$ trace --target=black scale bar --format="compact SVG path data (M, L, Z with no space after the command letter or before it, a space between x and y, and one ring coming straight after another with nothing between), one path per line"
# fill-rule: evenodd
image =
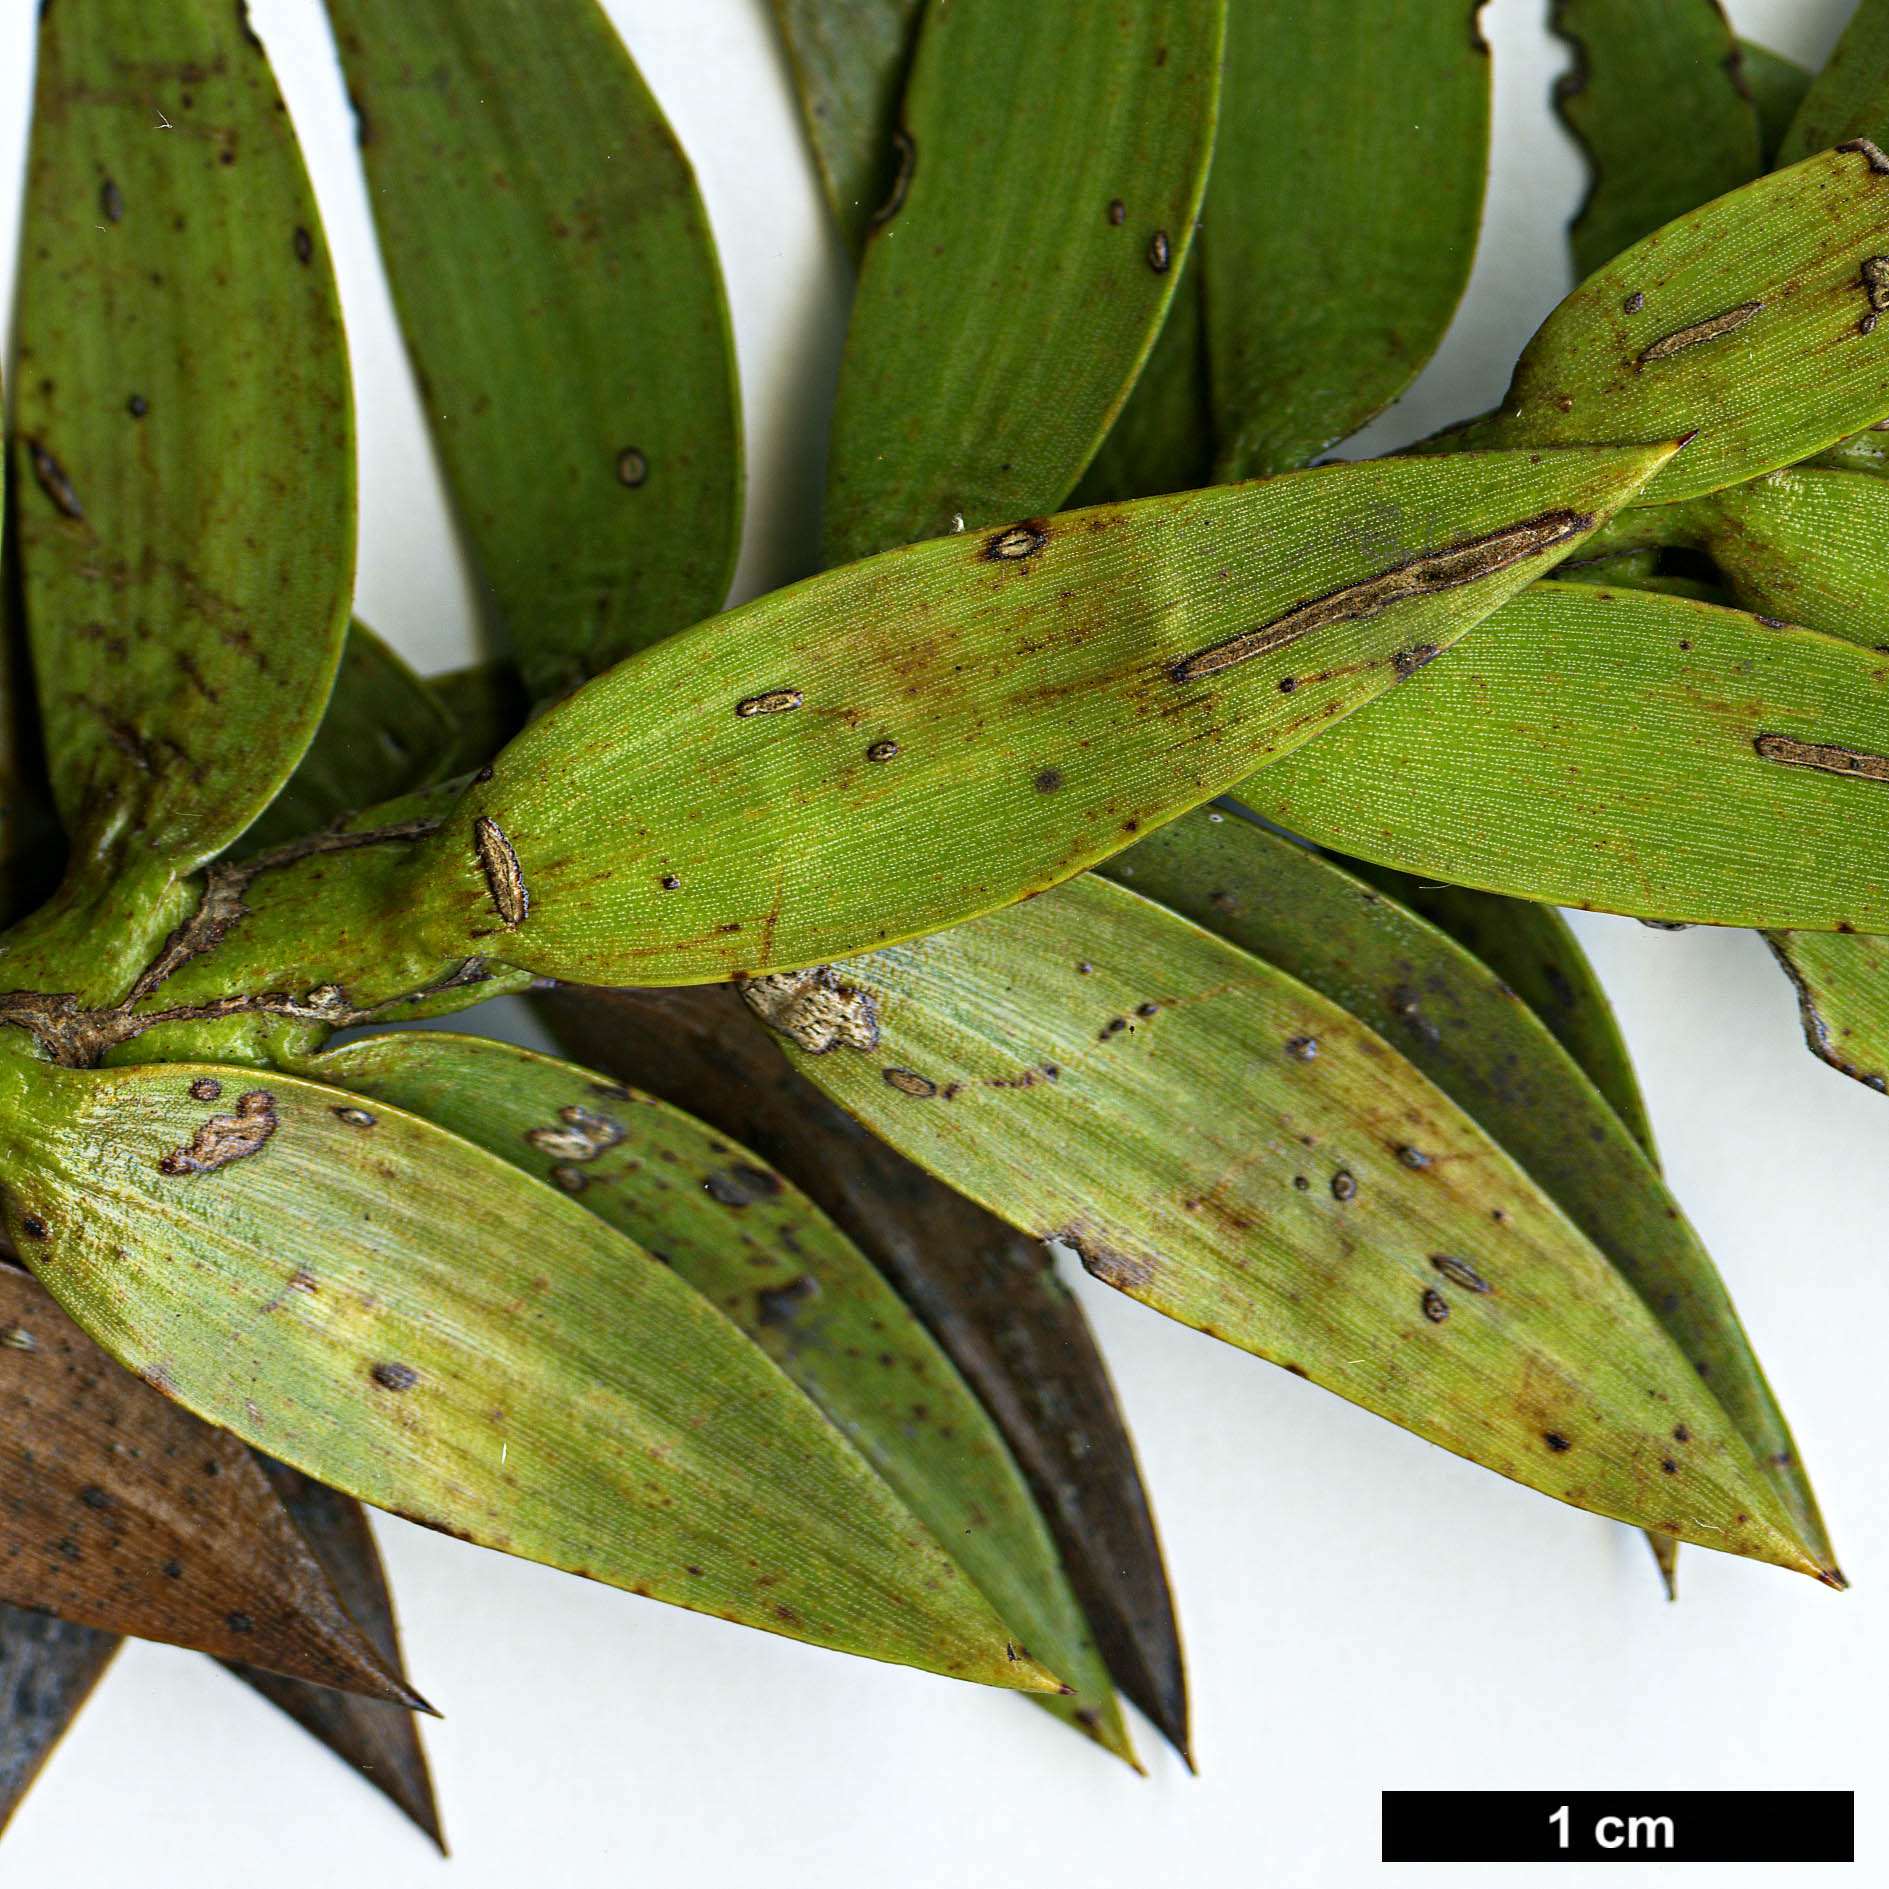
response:
M1854 1793L1846 1791L1386 1792L1382 1793L1382 1860L1386 1862L1747 1862L1846 1863L1854 1861Z

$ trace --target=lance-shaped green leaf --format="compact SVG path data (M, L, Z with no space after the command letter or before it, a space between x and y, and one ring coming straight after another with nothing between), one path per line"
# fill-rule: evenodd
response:
M1889 482L1850 471L1797 466L1678 505L1630 508L1607 528L1605 543L1647 539L1707 553L1721 573L1732 601L1744 609L1881 650L1889 641Z
M1487 169L1490 110L1489 54L1475 23L1480 5L1408 5L1405 0L1231 0L1218 137L1206 212L1205 295L1218 445L1216 479L1233 480L1288 470L1358 429L1409 385L1441 340L1467 284L1474 257Z
M527 724L532 702L515 665L507 659L493 659L428 679L428 686L456 729L452 753L442 772L448 777L469 773L484 765Z
M1674 501L1737 483L1819 451L1889 413L1889 327L1878 331L1880 311L1889 307L1889 155L1859 141L1754 181L1666 225L1587 279L1551 315L1525 349L1499 410L1426 444L1431 451L1698 435L1645 489L1644 502Z
M1577 275L1587 276L1650 232L1757 176L1762 168L1758 115L1744 78L1739 48L1717 0L1675 0L1649 7L1641 0L1555 0L1551 24L1574 52L1570 68L1554 85L1555 108L1587 152L1591 170L1590 191L1569 231Z
M1866 138L1881 142L1889 133L1889 5L1883 0L1860 0L1838 42L1801 101L1778 150L1777 162L1786 165L1850 139Z
M119 1360L181 1402L298 1469L373 1504L492 1547L795 1638L995 1684L1055 1691L1044 1670L1012 1646L990 1607L856 1452L764 1353L657 1260L564 1195L429 1123L320 1084L190 1064L80 1072L13 1060L0 1072L0 1155L11 1235L42 1280Z
M1728 1418L1629 1286L1482 1130L1379 1037L1310 988L1146 900L1092 875L938 937L834 967L874 999L881 1025L876 1048L796 1056L805 1070L885 1138L1019 1226L1072 1243L1096 1277L1183 1321L1300 1373L1449 1449L1569 1502L1677 1537L1840 1580L1799 1537Z
M1741 38L1738 43L1739 69L1757 115L1762 165L1769 169L1778 162L1787 133L1813 81L1813 74L1800 64L1750 40Z
M567 981L688 983L795 968L946 925L1057 882L1322 731L1411 672L1569 548L1667 456L1665 447L1370 462L1060 517L911 547L780 590L644 652L540 716L407 860L372 848L312 858L258 881L220 948L185 966L151 1001L170 1005L292 985L443 976L475 955ZM355 873L384 881L359 899L345 889Z
M1042 1702L1131 1765L1136 1759L1109 1680L1044 1523L998 1431L940 1348L872 1265L806 1196L756 1155L677 1108L581 1068L487 1039L399 1031L358 1042L309 1061L305 1072L366 1098L419 1114L562 1190L666 1264L753 1339L832 1421L970 1577L1021 1643L1075 1691Z
M1659 1157L1636 1074L1607 994L1563 916L1552 907L1412 876L1363 862L1350 862L1361 877L1412 908L1479 958L1555 1037L1657 1169ZM1591 581L1623 581L1617 567L1632 566L1623 578L1657 590L1666 581L1653 574L1654 552L1624 553L1597 563L1610 573ZM1677 1543L1650 1530L1645 1534L1669 1599L1677 1599Z
M1060 503L1090 460L1158 332L1194 227L1213 143L1226 0L1146 0L1129 10L1098 0L1019 8L1009 0L930 0L901 109L900 169L867 248L842 366L829 460L823 561L833 565L965 526L974 532Z
M351 95L383 257L434 437L469 540L535 695L552 695L720 607L738 549L742 481L738 399L730 326L714 244L689 162L597 0L327 0Z
M86 1625L191 1647L410 1706L424 1705L364 1638L259 1470L236 1440L202 1423L120 1368L80 1331L31 1277L0 1266L0 1435L8 1459L31 1464L31 1474L12 1479L0 1516L0 1601L41 1608Z
M1730 1417L1802 1540L1826 1566L1835 1559L1789 1431L1715 1268L1646 1154L1579 1067L1496 973L1432 925L1322 857L1238 814L1200 811L1185 817L1099 868L1102 874L1159 903L1311 987L1392 1046L1506 1151L1632 1287Z
M461 733L445 704L399 655L358 620L352 624L325 716L290 780L245 837L245 847L261 850L286 844L328 823L341 813L391 800L431 783L447 771L456 755Z
M858 261L880 212L886 208L899 175L899 107L925 9L923 0L773 0L773 10L788 51L800 104L826 195L850 252Z
M305 1683L247 1665L231 1663L229 1669L382 1791L444 1852L439 1814L416 1718L400 1707ZM258 1463L346 1606L392 1672L404 1672L391 1596L367 1515L358 1502L264 1455Z
M1811 1052L1834 1068L1880 1093L1889 1089L1889 940L1878 937L1821 932L1766 932L1766 940L1795 987L1806 1040Z
M1564 917L1551 906L1434 881L1358 861L1352 868L1460 943L1483 962L1545 1026L1591 1082L1656 1167L1659 1160L1644 1100L1608 994Z
M1072 509L1199 488L1213 482L1214 435L1201 284L1204 236L1199 236L1187 259L1160 332L1127 399L1069 501Z
M0 1831L4 1831L47 1759L98 1683L121 1643L120 1635L62 1620L39 1611L0 1604Z
M1889 783L1889 667L1878 653L1811 631L1767 624L1744 613L1650 592L1555 584L1535 586L1481 626L1472 644L1438 658L1404 689L1326 735L1313 750L1255 774L1239 793L1260 814L1333 849L1407 871L1524 897L1666 921L1825 930L1889 931L1889 856L1880 842L1881 798Z
M26 605L58 805L86 874L148 863L185 872L236 839L288 778L319 722L346 631L354 552L353 434L348 367L332 275L318 216L280 94L242 8L210 0L97 0L42 9L18 319L19 512Z
M1076 1300L1060 1282L1046 1248L941 1183L868 1132L796 1070L737 995L724 987L595 991L565 986L539 996L534 1006L558 1040L586 1062L647 1085L755 1150L796 1181L873 1262L926 1324L998 1424L1050 1525L1067 1572L1109 1668L1121 1688L1187 1757L1188 1719L1185 1672L1161 1550L1130 1440L1097 1345Z

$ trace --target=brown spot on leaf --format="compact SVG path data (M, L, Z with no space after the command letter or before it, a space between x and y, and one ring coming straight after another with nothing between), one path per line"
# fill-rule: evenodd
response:
M1477 1294L1489 1294L1493 1289L1490 1284L1464 1261L1451 1255L1438 1253L1430 1255L1430 1264L1442 1275L1464 1289Z
M1552 1452L1563 1453L1572 1448L1572 1443L1567 1437L1557 1432L1543 1432L1543 1440Z
M240 1096L235 1114L213 1116L197 1130L190 1142L168 1152L158 1162L159 1171L168 1177L213 1172L259 1152L278 1128L273 1095L259 1089Z
M515 930L525 921L529 911L529 892L514 850L495 820L482 814L475 823L475 846L495 912L508 929Z
M903 1068L889 1067L883 1070L884 1080L901 1093L919 1099L930 1099L938 1093L936 1084L928 1078Z
M866 759L873 763L885 763L896 757L900 751L899 743L895 740L885 739L872 743L866 751Z
M1781 734L1761 733L1753 741L1754 750L1762 757L1778 763L1880 782L1889 781L1889 758L1829 743L1809 742Z
M1049 540L1048 530L1035 521L1024 521L996 534L987 541L981 556L986 561L1016 562L1028 559L1041 550Z
M1696 346L1708 343L1740 329L1764 308L1761 300L1752 300L1672 331L1649 344L1635 359L1636 371Z
M1168 272L1172 261L1171 245L1166 230L1156 230L1150 240L1147 252L1148 265L1155 274L1162 275Z
M759 1291L755 1296L759 1323L769 1326L781 1326L791 1323L803 1305L817 1296L819 1291L818 1282L809 1275L801 1275L780 1286Z
M416 1369L408 1364L397 1362L377 1362L371 1366L369 1374L372 1381L381 1388L394 1393L404 1393L411 1390L417 1383L419 1375Z
M348 1125L364 1129L373 1129L377 1124L374 1114L356 1106L344 1105L334 1107L332 1111L338 1120Z
M745 719L794 711L802 706L804 698L801 691L793 688L777 688L739 701L733 710L737 717Z
M1330 1185L1330 1190L1334 1198L1341 1202L1347 1202L1356 1197L1358 1186L1356 1179L1349 1171L1339 1170L1333 1175Z
M213 1102L220 1098L222 1091L222 1082L212 1078L198 1078L189 1084L187 1092L190 1099L200 1102Z
M1441 1323L1446 1321L1450 1315L1450 1309L1447 1301L1439 1291L1432 1287L1426 1287L1422 1293L1421 1302L1422 1311L1426 1319L1433 1323Z
M1168 673L1175 682L1191 682L1265 655L1338 623L1373 617L1400 602L1470 584L1544 552L1592 527L1592 518L1564 508L1466 540L1436 552L1422 554L1377 575L1337 589L1293 607L1275 620L1197 652L1174 665Z
M868 1052L877 1047L880 1035L876 1006L870 994L840 980L830 965L742 980L737 987L744 1002L763 1022L810 1054L824 1054L839 1046Z
M72 483L61 464L41 442L29 439L26 443L36 482L45 495L62 515L77 520L84 519L84 511Z
M627 488L636 489L645 484L649 474L649 464L645 454L633 447L624 447L616 459L616 476L619 482Z
M558 1110L559 1125L525 1130L524 1140L535 1150L562 1162L584 1163L593 1160L625 1139L625 1130L614 1119L577 1105L569 1105Z
M781 1195L785 1185L777 1174L750 1164L738 1163L727 1169L711 1172L703 1183L705 1189L719 1204L734 1209L740 1209Z

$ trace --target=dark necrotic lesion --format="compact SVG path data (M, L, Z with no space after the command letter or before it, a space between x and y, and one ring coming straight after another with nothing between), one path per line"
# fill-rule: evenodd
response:
M1196 681L1272 652L1338 623L1372 617L1395 604L1473 583L1587 531L1593 522L1589 516L1562 509L1418 556L1388 570L1299 604L1276 619L1191 655L1169 671L1176 682Z

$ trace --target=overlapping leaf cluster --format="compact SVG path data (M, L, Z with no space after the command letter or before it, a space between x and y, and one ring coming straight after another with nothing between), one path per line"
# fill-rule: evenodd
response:
M860 274L835 409L822 573L724 612L743 499L737 386L714 242L686 159L595 0L328 0L395 302L464 532L507 641L491 664L425 681L351 617L354 453L345 342L319 217L263 51L241 10L205 0L62 0L43 14L9 436L0 1167L17 1270L0 1271L0 1427L36 1468L5 1514L2 1785L11 1804L126 1632L226 1658L438 1833L364 1503L637 1592L828 1646L1020 1690L1133 1763L1118 1687L1185 1753L1186 1681L1151 1515L1100 1359L1041 1242L1063 1241L1095 1277L1549 1495L1647 1529L1668 1575L1683 1540L1842 1581L1791 1436L1711 1262L1668 1192L1607 1002L1552 904L1764 929L1800 987L1815 1048L1883 1087L1889 868L1872 815L1889 772L1877 427L1889 406L1889 9L1869 0L1822 78L1732 41L1715 6L1562 0L1579 56L1560 102L1597 168L1573 241L1585 279L1529 344L1500 409L1393 459L1313 464L1399 395L1440 341L1469 273L1487 158L1488 54L1461 9L1390 2L776 0L817 158ZM335 1037L531 988L574 1062L432 1031Z

